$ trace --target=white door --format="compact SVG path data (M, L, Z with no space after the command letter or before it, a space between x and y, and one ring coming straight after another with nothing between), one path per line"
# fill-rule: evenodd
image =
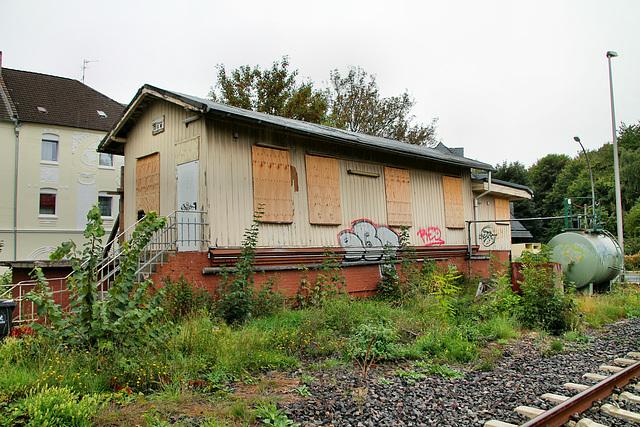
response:
M177 225L177 247L178 251L198 251L200 247L201 232L202 228L199 202L198 198L199 192L199 161L188 162L177 166Z

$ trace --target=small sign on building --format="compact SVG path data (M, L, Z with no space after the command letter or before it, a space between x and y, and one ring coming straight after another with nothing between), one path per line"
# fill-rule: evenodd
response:
M152 134L155 135L164 131L165 127L165 116L163 115L152 120Z

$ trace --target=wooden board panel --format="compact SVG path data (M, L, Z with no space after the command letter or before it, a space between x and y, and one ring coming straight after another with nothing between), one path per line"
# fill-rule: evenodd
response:
M445 211L445 220L447 228L464 228L464 210L462 190L462 183L460 178L447 176L443 176L443 188Z
M291 185L291 179L290 156L288 151L256 146L252 146L252 161L254 209L256 209L262 204L265 211L261 221L275 223L293 223L293 203Z
M327 225L338 225L342 224L342 217L340 196L339 159L307 155L305 156L306 170L307 192L310 224Z
M412 226L411 197L410 174L408 170L386 167L384 169L386 199L387 213L387 225L394 226Z
M495 219L498 220L510 219L510 209L509 200L505 199L496 198L494 199L495 213ZM508 221L504 222L497 222L500 224L511 224Z
M138 159L136 163L136 211L142 209L147 213L151 211L160 212L160 154L157 153Z
M176 165L180 165L194 161L199 160L199 144L200 136L192 139L185 141L180 142L175 144L175 149Z

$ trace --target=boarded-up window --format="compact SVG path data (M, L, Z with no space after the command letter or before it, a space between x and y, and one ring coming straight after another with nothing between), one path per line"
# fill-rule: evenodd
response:
M339 166L339 159L306 155L306 175L308 198L309 220L310 224L327 225L338 225L342 224L340 193Z
M252 160L254 207L256 210L262 203L264 212L261 222L280 223L293 223L293 203L291 185L291 179L290 156L288 151L256 146L252 146Z
M494 198L495 212L495 220L505 220L510 219L510 208L509 201L506 199ZM509 224L509 222L497 222L503 224Z
M142 209L147 213L151 211L160 212L160 154L157 153L138 159L136 165L136 211Z
M447 228L464 228L464 210L462 188L462 182L460 178L447 176L443 176L443 189L444 197L445 219L445 224Z
M398 168L385 167L384 170L387 213L387 224L391 226L412 226L411 200L410 175L409 170L397 169Z

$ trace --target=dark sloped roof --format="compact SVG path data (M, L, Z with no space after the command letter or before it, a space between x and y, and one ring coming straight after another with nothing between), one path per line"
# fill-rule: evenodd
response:
M531 238L533 237L529 230L519 221L510 221L512 238ZM516 219L512 213L511 215L511 219Z
M103 140L99 146L98 150L121 154L122 147L120 143L111 144L113 139L118 137L125 138L128 131L135 124L136 108L144 108L146 96L156 97L175 102L184 103L205 114L229 117L276 127L291 132L326 139L335 142L388 153L425 159L448 164L485 170L495 170L492 166L488 164L431 148L353 132L298 120L271 115L243 109L219 103L210 100L165 90L149 85L144 85L138 92L127 108L122 120Z
M8 91L0 72L0 120L7 121L13 120L16 113L13 105L11 100L8 95Z
M449 147L445 146L442 142L439 142L434 148L439 151L457 156L464 157L464 148L462 147Z
M111 129L121 116L124 106L93 89L76 80L32 72L2 68L2 77L8 90L8 94L13 102L17 111L17 116L20 121L64 126L104 131ZM98 109L106 114L107 118L99 116Z

